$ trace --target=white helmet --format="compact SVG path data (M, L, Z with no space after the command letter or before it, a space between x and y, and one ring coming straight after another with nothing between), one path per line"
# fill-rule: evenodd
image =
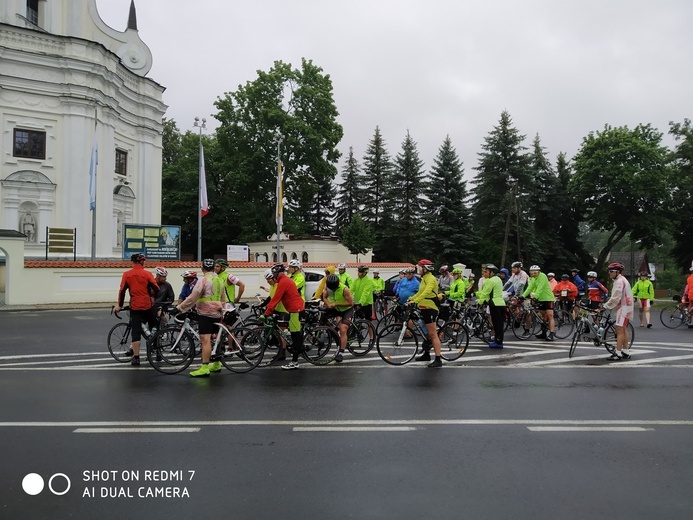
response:
M163 277L167 277L168 273L168 272L165 268L161 266L157 266L155 269L156 276L157 275Z
M289 267L301 268L302 264L301 263L298 259L293 259L289 261Z
M267 279L273 279L274 275L272 269L267 269L264 274L264 278Z
M184 278L193 277L197 277L197 271L187 270L183 272L181 276Z
M338 266L338 269L346 269L346 265L344 263L340 263Z
M549 272L548 274L547 272L547 277L555 277L555 273L551 272Z
M536 265L532 265L529 269L529 271L541 271L541 270L540 266Z
M592 277L597 278L597 273L594 271L589 271L586 276L588 277Z

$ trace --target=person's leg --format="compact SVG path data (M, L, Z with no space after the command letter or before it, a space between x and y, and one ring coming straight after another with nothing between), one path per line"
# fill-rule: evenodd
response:
M651 328L650 313L651 309L650 300L645 299L644 301L643 299L644 305L645 321L647 328Z
M492 306L491 311L495 341L496 345L502 345L504 340L504 318L504 314L505 308Z

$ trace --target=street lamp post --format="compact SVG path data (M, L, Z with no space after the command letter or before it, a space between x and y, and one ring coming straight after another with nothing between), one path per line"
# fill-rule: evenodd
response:
M203 129L206 129L206 119L195 117L193 125L199 128L199 148L200 158L198 186L198 224L197 257L198 261L202 261L202 213L203 169L204 169L203 160L202 142L201 138Z
M276 158L277 162L277 198L276 221L277 228L276 235L276 248L277 262L282 263L281 254L280 234L282 230L283 218L283 176L281 160L281 144L284 138L278 129L275 134L274 140L277 146L277 154Z

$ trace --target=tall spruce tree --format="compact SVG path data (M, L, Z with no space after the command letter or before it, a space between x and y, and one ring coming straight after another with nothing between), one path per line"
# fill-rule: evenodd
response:
M353 147L349 147L349 152L342 170L342 183L338 186L335 211L335 220L337 235L343 237L343 229L351 223L355 214L359 212L360 207L359 202L361 194L359 189L360 175L360 167L358 162L353 153Z
M378 250L383 252L382 260L411 261L417 259L421 248L421 239L423 235L422 222L424 196L422 192L422 182L424 175L423 161L419 157L416 143L407 131L401 150L396 157L392 171L390 184L386 186L384 207L386 211L386 215L381 224L382 231L378 246Z
M435 157L425 191L424 223L423 227L426 231L423 241L423 256L431 259L434 263L451 265L461 261L469 266L476 265L477 238L472 227L471 212L466 202L467 196L466 183L463 179L463 167L449 136L446 136Z
M525 138L513 125L510 114L504 110L498 123L486 138L480 153L478 166L474 168L477 172L473 180L472 197L473 207L472 211L474 226L479 236L479 256L483 262L500 262L507 234L508 254L506 258L507 264L519 256L524 260L527 255L524 243L528 224L524 216L525 206L523 201L533 186L529 166L529 158L522 144ZM519 238L521 253L513 245L518 243ZM510 227L506 226L510 214Z
M390 224L382 222L384 216L389 220L390 216L384 215L384 200L387 188L391 186L392 162L384 140L377 126L374 135L369 144L363 159L363 169L360 178L360 184L363 188L362 195L363 206L362 215L363 219L374 231L376 239L376 245L374 249L374 257L381 261L387 253L378 246L384 237L384 228Z

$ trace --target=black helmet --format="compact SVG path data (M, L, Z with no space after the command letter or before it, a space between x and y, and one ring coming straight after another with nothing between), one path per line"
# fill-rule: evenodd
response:
M369 268L368 267L364 265L359 265L357 269L358 272L368 272Z
M141 253L136 253L131 256L131 261L133 262L140 263L146 260L146 255L145 255Z
M338 277L336 274L332 274L326 277L326 287L332 291L336 290L339 286L340 282L339 275Z
M272 273L276 276L280 273L285 272L286 268L285 267L282 263L278 263L273 265L271 269Z
M209 270L213 270L215 263L213 259L209 258L202 260L202 268L209 271Z
M562 274L561 277L562 280L569 280L570 276L567 274Z
M579 273L579 269L575 268L571 268L571 273Z

